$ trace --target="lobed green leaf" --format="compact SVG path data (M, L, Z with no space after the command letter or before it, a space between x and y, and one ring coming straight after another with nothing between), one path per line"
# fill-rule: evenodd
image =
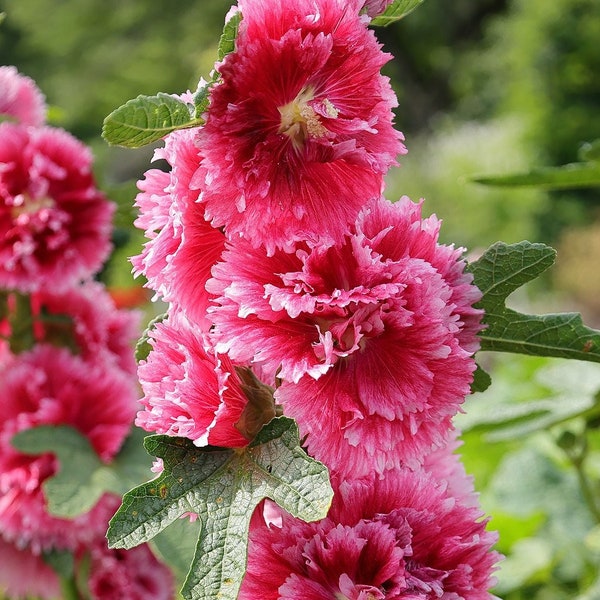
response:
M420 5L425 0L396 0L387 7L385 11L371 20L371 24L377 26L387 26L401 19L407 15Z
M21 452L34 455L50 452L57 456L59 463L58 473L44 481L43 486L50 513L63 518L72 518L90 510L106 491L121 495L147 477L151 462L142 449L142 439L144 434L139 428L134 428L116 457L110 464L103 463L98 456L87 438L69 425L44 425L19 432L11 440L12 445ZM61 467L68 464L68 468Z
M333 494L328 479L327 469L309 456L301 449L295 421L279 416L266 425L247 448L237 449L208 447L198 448L190 440L165 436L152 436L145 439L148 452L163 459L164 471L158 478L142 485L125 495L122 505L111 521L108 536L110 546L128 548L150 540L176 520L188 513L197 514L202 524L190 570L182 591L184 597L199 600L235 600L245 571L248 529L253 510L265 498L270 498L291 514L309 522L326 516Z
M476 369L473 375L473 381L471 385L471 392L483 392L491 385L492 381L490 375L477 363Z
M531 355L570 358L600 363L600 332L584 325L580 315L576 313L537 315L523 314L506 307L505 301L512 292L541 274L555 262L555 250L542 244L535 244L525 241L517 244L509 245L499 242L490 247L479 260L469 265L468 269L473 273L475 283L484 295L478 306L485 310L484 323L487 327L480 333L481 349Z
M203 125L203 120L197 117L195 108L170 94L160 93L155 96L140 96L127 102L105 117L102 135L107 142L112 145L118 145L130 148L138 148L156 141L178 129Z

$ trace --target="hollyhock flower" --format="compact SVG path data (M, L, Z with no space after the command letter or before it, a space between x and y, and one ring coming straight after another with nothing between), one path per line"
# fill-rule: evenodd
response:
M243 240L230 245L206 287L218 298L210 316L214 323L213 338L217 352L229 354L233 361L253 361L269 375L282 381L275 394L285 413L297 420L311 453L330 467L357 476L403 464L418 465L431 449L445 444L452 418L470 390L481 311L471 307L481 297L461 259L462 250L437 244L439 223L434 217L421 220L421 206L405 198L394 205L382 199L369 204L343 242L336 245L300 246L294 254L279 252L269 257Z
M462 444L458 430L454 429L448 433L448 442L443 446L434 450L423 459L423 469L442 485L446 486L449 494L466 506L478 506L478 495L475 491L473 477L467 474L460 455L455 452Z
M204 286L213 265L219 258L224 248L225 238L223 232L212 227L203 217L203 209L196 202L199 192L193 177L200 161L198 148L195 142L196 129L174 131L165 139L165 147L155 151L155 159L165 159L172 168L169 173L156 168L146 171L145 179L137 183L140 191L135 201L141 213L134 224L144 230L148 241L140 255L132 258L135 275L143 274L147 279L147 286L156 291L165 301L175 304L198 323L203 323L209 298Z
M230 447L246 446L263 424L275 416L272 395L255 381L245 378L243 369L236 371L229 357L216 355L213 351L207 348L202 337L182 313L173 310L166 321L157 324L150 334L150 340L153 348L146 361L141 361L138 372L144 395L141 401L146 409L138 413L136 424L149 431L192 439L197 446L212 445Z
M36 598L44 600L60 598L60 583L56 574L43 560L40 556L35 554L28 549L20 549L0 538L0 594L2 590L11 598Z
M87 278L100 267L110 249L111 220L114 207L96 187L91 170L91 154L85 146L65 131L48 127L33 128L4 122L0 126L0 287L29 292L37 289L66 287L79 279Z
M491 550L497 536L487 530L479 508L465 506L452 497L424 471L399 470L389 472L384 480L374 477L364 480L345 481L339 484L328 517L315 523L306 523L281 511L281 526L266 526L258 510L251 523L247 571L239 596L239 600L297 600L321 600L325 598L344 600L433 600L491 600L493 596L488 591L495 582L492 574L500 556Z
M91 559L89 567L90 572L88 586L91 600L163 600L171 600L175 597L173 576L167 566L158 561L147 544L143 544L128 550L109 550L104 542L91 547Z
M389 59L359 13L359 0L296 0L292 2L239 0L242 17L235 48L217 68L223 80L211 90L205 126L199 130L199 139L204 156L199 174L203 188L200 198L206 209L206 216L216 228L223 226L230 237L241 235L256 245L264 244L271 254L276 247L292 251L294 241L304 239L334 241L341 239L348 224L353 221L366 199L380 195L383 185L383 176L405 149L401 142L403 136L392 127L392 109L397 103L388 81L379 70Z
M45 97L32 79L22 74L13 66L0 66L0 115L10 117L25 125L40 126L46 121L46 108Z
M68 346L85 359L96 360L105 359L114 364L127 373L134 375L137 367L132 346L139 336L140 313L134 311L117 309L113 301L103 285L93 281L87 281L78 286L56 292L44 289L32 295L32 301L37 309L38 341L54 343L59 346Z
M70 425L86 436L101 460L108 462L116 454L129 431L135 414L137 391L133 378L105 361L95 363L74 355L67 349L40 344L30 351L16 355L0 375L0 396L2 400L2 411L0 415L0 530L5 539L22 547L28 546L36 553L49 548L73 548L80 543L86 543L105 532L107 523L119 504L118 497L105 495L92 510L71 520L48 515L42 483L60 467L56 457L49 453L37 456L26 455L16 450L11 444L12 437L18 432L41 425Z

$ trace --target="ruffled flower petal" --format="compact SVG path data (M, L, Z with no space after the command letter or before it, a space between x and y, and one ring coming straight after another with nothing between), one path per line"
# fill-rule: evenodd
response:
M295 0L291 2L252 2L241 0L238 5L243 15L235 48L217 68L223 81L213 88L205 126L198 133L204 156L198 176L204 181L200 199L206 211L205 215L215 227L224 227L228 237L243 236L255 246L264 245L270 255L278 248L292 252L296 240L339 241L366 201L381 194L385 173L405 151L402 134L392 127L392 108L397 104L388 80L379 73L388 58L359 14L360 3L337 0Z

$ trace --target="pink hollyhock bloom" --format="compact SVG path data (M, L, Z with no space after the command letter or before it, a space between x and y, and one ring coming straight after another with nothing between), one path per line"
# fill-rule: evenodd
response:
M478 506L478 495L475 491L473 477L467 474L460 455L455 452L462 444L457 430L453 429L448 436L448 441L444 446L437 448L425 457L423 463L423 470L427 472L437 481L446 486L449 494L467 506Z
M36 306L38 314L38 342L48 342L60 346L68 346L87 360L96 360L105 359L131 375L135 375L137 367L133 347L140 334L139 327L140 313L128 310L118 310L106 289L102 284L92 281L87 281L78 286L56 292L52 290L41 290L32 295L32 301Z
M112 551L103 543L94 545L91 550L91 561L89 567L90 572L88 586L91 600L173 600L175 596L173 576L167 566L158 561L147 544L143 544L128 550L117 549Z
M212 312L216 350L240 362L254 361L269 375L282 381L275 395L287 414L297 420L311 453L331 468L356 476L405 464L416 466L432 448L443 445L453 417L470 390L481 312L471 306L481 297L461 259L462 250L437 244L439 223L435 217L421 220L421 205L404 198L394 205L382 199L371 202L343 241L336 245L301 246L293 255L280 251L269 257L243 240L231 244L206 287L218 298Z
M164 148L156 150L155 159L165 159L172 168L168 173L158 169L152 169L146 172L145 179L137 183L140 191L135 201L141 212L134 225L144 230L148 241L140 255L132 258L135 273L144 275L147 279L147 286L156 291L165 301L173 303L185 311L187 315L198 323L203 323L209 300L204 284L210 276L211 267L219 258L224 248L225 238L223 232L212 227L203 217L203 209L196 201L200 192L192 178L200 161L198 148L195 143L196 129L175 132L166 137Z
M397 104L388 79L380 74L380 69L389 59L359 14L360 2L356 0L295 0L288 2L239 0L242 17L235 48L217 68L223 80L212 89L205 125L198 134L204 156L198 176L202 181L201 201L206 209L206 217L217 227L224 226L229 237L244 236L255 246L264 244L270 255L277 247L291 252L295 240L339 241L367 199L379 196L383 187L383 176L405 150L401 142L403 136L392 127L392 108Z
M146 430L169 435L190 438L198 446L211 445L229 447L238 447L247 445L262 424L274 416L273 397L254 382L242 380L244 371L236 371L233 364L227 356L219 356L205 346L205 342L194 326L179 312L171 312L167 320L157 324L150 334L150 340L153 348L146 361L140 361L138 372L144 395L141 401L146 409L138 413L136 424Z
M0 115L11 117L23 125L40 126L44 124L46 117L46 108L45 97L32 79L22 74L13 66L0 66Z
M37 289L66 287L98 270L110 250L111 220L114 207L96 187L91 170L91 154L89 149L65 131L48 127L32 128L3 122L0 126L0 287L29 292Z
M36 598L45 600L60 598L60 583L56 574L43 560L40 556L35 554L28 549L20 549L0 538L0 594L2 590L11 598Z
M27 545L35 552L51 548L73 548L80 543L85 543L104 534L107 522L118 506L118 498L106 494L90 512L69 520L48 515L42 483L60 468L56 458L51 453L35 456L20 453L10 443L16 433L40 425L71 425L88 438L100 458L108 463L117 452L130 429L136 410L137 389L132 377L104 361L99 362L85 361L66 349L40 344L30 351L16 355L0 375L0 397L3 401L0 416L0 530L5 539L23 547Z
M247 571L239 596L239 600L321 600L325 598L352 600L490 600L494 597L488 591L495 582L492 574L500 556L491 549L496 540L496 534L486 531L486 523L479 508L465 506L447 494L441 486L424 472L401 470L388 472L386 478L348 481L339 484L328 517L316 523L306 523L281 511L281 526L266 526L258 510L251 523Z

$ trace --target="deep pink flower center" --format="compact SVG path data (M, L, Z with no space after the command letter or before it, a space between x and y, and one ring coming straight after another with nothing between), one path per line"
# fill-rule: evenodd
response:
M364 350L368 340L376 337L383 333L385 327L382 317L388 305L378 303L362 305L353 302L348 306L343 308L337 307L330 315L317 317L315 322L320 332L320 342L314 346L315 355L321 360L335 362L339 359L346 357L358 351Z
M47 196L33 197L28 194L18 194L11 200L10 211L14 227L8 232L7 239L12 239L15 244L13 250L16 255L27 255L35 252L35 245L32 239L32 235L46 234L47 238L44 243L51 250L58 248L65 240L67 236L63 226L69 221L69 216L63 211L57 208L55 200Z

